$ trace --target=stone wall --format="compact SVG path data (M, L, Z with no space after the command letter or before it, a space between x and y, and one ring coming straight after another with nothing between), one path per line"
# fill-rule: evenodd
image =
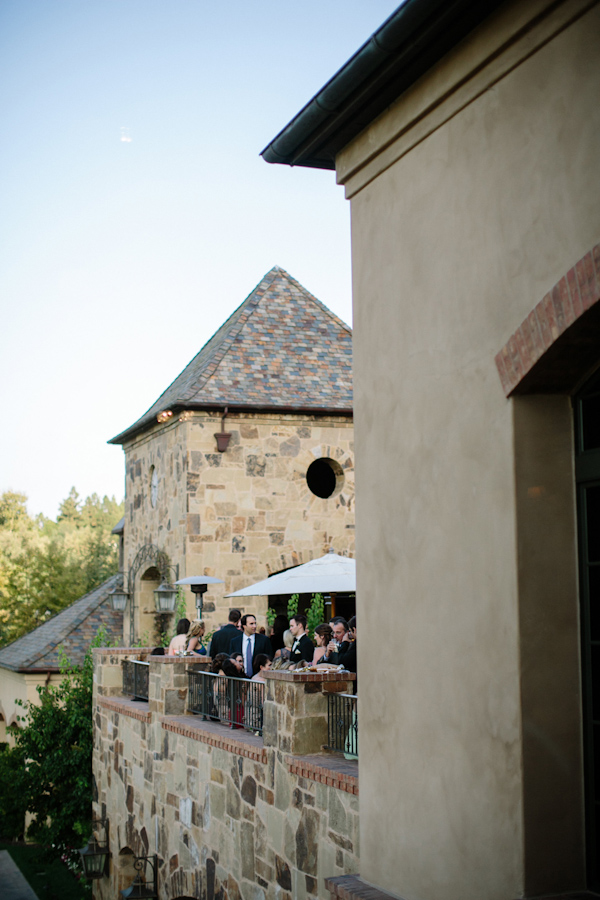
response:
M225 582L210 588L205 599L205 617L210 627L225 621L232 601L224 599L225 594L267 577L271 573L325 554L331 546L339 553L354 555L354 480L352 420L346 417L323 417L298 415L232 414L225 420L225 430L232 435L225 453L217 452L215 433L221 430L221 417L201 411L185 412L158 425L126 445L125 572L143 543L152 543L168 554L172 562L178 564L180 577L196 574L216 575ZM331 458L341 474L333 496L323 500L310 491L305 478L308 467L317 458ZM144 592L136 582L137 634L152 633L154 621L152 585ZM245 610L264 615L266 598L245 598ZM153 466L158 480L157 504L152 506L150 485ZM194 613L194 598L188 593L188 613Z
M111 854L110 875L95 883L95 900L111 900L132 881L131 851L137 855L159 854L159 898L193 897L202 900L298 900L329 897L323 879L358 871L358 765L322 751L327 692L348 690L352 676L293 675L285 672L272 673L265 688L264 738L184 714L188 662L175 658L150 658L149 703L129 701L119 696L121 659L145 656L145 651L95 650L95 738L94 756L95 812L109 818Z

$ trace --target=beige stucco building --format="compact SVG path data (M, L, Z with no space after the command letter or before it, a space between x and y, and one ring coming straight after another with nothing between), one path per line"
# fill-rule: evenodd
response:
M600 364L600 190L600 6L587 0L447 4L415 0L403 4L265 151L267 161L334 168L352 206L359 651L359 682L361 875L352 886L346 879L343 897L363 896L364 881L404 900L498 900L600 889L598 794L598 568L598 386L591 379ZM382 621L394 640L379 642Z
M120 641L123 630L123 615L111 608L109 601L110 591L121 585L122 576L114 575L105 582L33 630L0 649L0 742L14 743L13 737L7 730L10 726L19 725L19 720L26 716L22 704L40 702L38 689L59 685L64 677L61 671L61 653L75 667L82 665L91 642L101 628L110 643Z
M330 548L347 555L354 554L354 467L352 403L352 336L348 327L282 269L275 266L148 411L113 442L124 446L126 469L124 537L124 573L131 593L124 619L125 646L136 640L155 641L157 622L153 592L162 578L157 559L168 559L179 578L195 575L217 576L225 583L209 588L202 613L210 629L226 621L231 602L224 595L282 570L322 555ZM249 598L244 610L258 614L263 625L267 598ZM188 615L194 614L194 596L188 591Z

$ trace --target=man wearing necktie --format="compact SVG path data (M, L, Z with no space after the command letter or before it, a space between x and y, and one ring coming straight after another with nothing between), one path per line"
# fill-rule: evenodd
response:
M230 647L230 653L241 653L244 661L244 668L246 676L251 678L253 674L253 660L258 654L265 653L272 659L272 654L270 641L265 635L256 633L257 624L255 616L251 614L247 614L241 618L242 629L242 633L235 636L232 640Z

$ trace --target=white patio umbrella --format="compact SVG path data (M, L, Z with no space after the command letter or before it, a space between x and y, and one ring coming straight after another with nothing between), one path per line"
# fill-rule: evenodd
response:
M356 592L356 567L354 559L341 556L331 550L326 555L272 576L259 582L227 595L229 597L279 595L309 593Z

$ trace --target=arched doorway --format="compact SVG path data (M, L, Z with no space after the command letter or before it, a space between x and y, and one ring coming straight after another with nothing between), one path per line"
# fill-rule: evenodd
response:
M575 464L579 534L579 554L582 655L582 689L585 789L586 831L588 888L600 890L600 371L596 371L575 397Z
M154 591L161 584L161 575L159 569L155 566L151 566L144 571L140 578L138 590L139 616L139 636L144 644L153 645L157 642L157 616L154 598Z

